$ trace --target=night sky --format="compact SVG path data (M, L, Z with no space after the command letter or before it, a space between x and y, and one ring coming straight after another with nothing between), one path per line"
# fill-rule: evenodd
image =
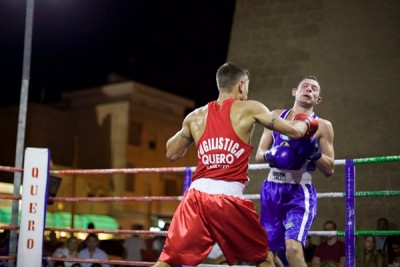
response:
M60 100L62 92L76 90L105 84L108 73L116 73L151 86L195 100L197 106L203 105L208 101L214 99L218 96L215 81L215 73L218 67L226 61L233 16L236 1L219 1L215 0L199 1L100 0L35 0L29 95L29 101L47 104ZM21 86L25 23L26 0L0 0L0 60L3 96L0 100L1 106L19 103Z

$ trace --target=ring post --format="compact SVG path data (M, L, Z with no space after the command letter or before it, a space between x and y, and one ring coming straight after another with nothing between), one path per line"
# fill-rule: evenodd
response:
M190 167L185 167L184 174L183 190L182 194L183 196L188 188L189 190L190 184L191 186L192 176L192 172Z
M42 267L43 240L45 224L48 191L49 169L49 164L50 158L48 149L32 148L26 148L25 153L22 200L21 212L20 233L18 242L17 265L19 267Z
M345 190L346 200L346 212L345 229L346 265L347 267L351 267L355 266L354 257L355 257L354 253L355 249L355 170L354 161L351 159L347 159L345 166L346 176L345 174L346 180L346 186Z

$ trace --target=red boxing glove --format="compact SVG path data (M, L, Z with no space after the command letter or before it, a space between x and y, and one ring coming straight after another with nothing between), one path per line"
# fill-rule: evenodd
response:
M300 114L296 114L293 118L293 120L301 120L307 123L308 127L308 129L306 133L304 134L303 138L311 138L317 132L318 128L318 121L310 116L307 115L302 113L298 113Z

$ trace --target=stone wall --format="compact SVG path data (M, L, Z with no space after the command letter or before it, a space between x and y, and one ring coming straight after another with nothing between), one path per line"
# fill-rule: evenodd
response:
M335 147L336 159L357 158L400 154L400 143L398 138L400 107L398 100L400 96L400 46L400 2L395 0L371 1L339 1L317 0L296 1L286 0L255 0L251 1L237 0L227 60L245 65L251 71L250 98L262 101L271 109L287 107L292 107L294 100L291 95L291 88L296 86L300 78L309 74L315 74L321 83L323 102L314 109L318 115L332 122L335 132ZM400 190L400 162L357 166L357 191ZM400 228L399 197L390 197L368 198L357 198L357 229L375 229L377 217L385 216ZM312 229L322 229L322 225L325 220L331 219L337 222L340 229L344 229L345 199L320 199L318 216ZM344 192L344 166L337 166L334 176L326 178L316 173L314 181L318 192ZM257 193L265 172L251 172L252 182L247 190L251 193ZM256 148L263 129L257 127L253 140Z

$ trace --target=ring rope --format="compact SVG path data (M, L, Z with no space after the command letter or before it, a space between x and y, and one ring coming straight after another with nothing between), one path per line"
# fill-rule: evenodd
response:
M388 190L384 191L361 191L355 192L354 196L357 197L366 197L387 196L400 196L400 191L398 190ZM346 196L346 192L329 192L325 193L317 193L317 198L341 198ZM260 198L259 194L248 194L244 195L245 198L255 200Z
M10 172L23 172L23 169L21 168L12 167L8 166L4 166L0 165L0 169L1 171Z
M151 201L181 201L183 196L144 196L136 197L132 196L130 197L49 197L49 200L60 202L78 202L85 201L90 202L127 201L144 201L142 202ZM361 191L355 192L355 197L366 197L389 196L400 196L400 190L388 190L384 191ZM341 198L347 195L343 192L328 192L324 193L317 193L317 198ZM0 194L0 199L13 200L20 200L22 196L15 196ZM247 199L254 200L260 199L260 194L244 194L243 197Z
M97 229L90 229L66 228L46 227L45 230L48 231L58 231L72 233L91 233L98 234L96 233L119 234L133 234L142 235L163 236L167 236L168 231L160 231L138 230L119 230ZM371 236L369 235L378 236L395 236L400 235L400 230L361 230L359 231L355 231L355 236ZM313 236L341 236L341 237L345 236L345 231L309 231L308 235ZM0 229L14 229L19 227L12 227L0 225Z
M182 196L143 196L141 197L49 197L50 200L61 202L75 202L86 201L90 202L113 201L144 201L142 202L151 201L157 201L155 200L164 201L180 201L182 198Z
M374 157L361 158L353 159L354 164L357 165L363 164L376 163L391 162L400 161L400 155L396 155L392 156L388 156Z
M1 224L0 225L0 229L7 230L17 230L20 228L17 226L12 226Z
M160 168L129 168L107 169L88 169L66 170L50 170L50 174L63 174L67 175L86 174L113 174L136 173L150 173L173 172L182 172L186 170L186 167L162 167ZM375 157L359 158L353 159L355 165L358 165L372 163L376 163L391 162L400 161L400 155L396 155L392 156L383 156ZM23 172L23 169L14 167L0 165L0 171L11 172ZM249 170L261 170L269 168L269 164L249 164ZM345 165L345 159L335 160L335 165ZM189 167L193 172L197 167Z
M163 236L167 236L167 231L159 231L139 230L118 230L98 229L89 229L69 228L62 228L50 227L46 227L45 230L50 231L56 231L74 233L92 233L96 234L100 233L115 234L129 234L148 235Z
M116 265L133 266L151 266L155 264L155 262L134 261L116 260L101 260L91 259L73 258L51 257L44 257L49 261L61 261L72 262L91 263L112 264ZM198 267L221 267L221 265L209 264L199 264ZM249 265L234 265L232 266L249 267L253 267L255 266Z
M400 230L362 230L358 231L355 231L355 235L358 236L372 236L370 235L377 236L395 236L400 235ZM341 237L345 236L345 231L310 231L309 230L308 235L313 236L341 236Z
M44 258L48 260L46 261L58 261L71 262L92 263L108 264L113 265L138 266L151 266L155 264L155 262L132 261L118 260L108 260L92 259L74 258L54 257L46 257Z
M167 231L160 231L138 230L120 230L98 229L90 229L68 228L46 227L45 230L50 231L56 231L72 233L91 233L98 234L96 233L119 234L133 234L144 235L163 236L167 236ZM400 235L400 230L361 230L359 231L355 231L355 235L360 236L367 236L372 235L377 236L381 236L385 235L395 236ZM345 236L345 231L309 231L308 235L313 236ZM16 227L12 227L0 225L0 229L5 229L18 228Z

